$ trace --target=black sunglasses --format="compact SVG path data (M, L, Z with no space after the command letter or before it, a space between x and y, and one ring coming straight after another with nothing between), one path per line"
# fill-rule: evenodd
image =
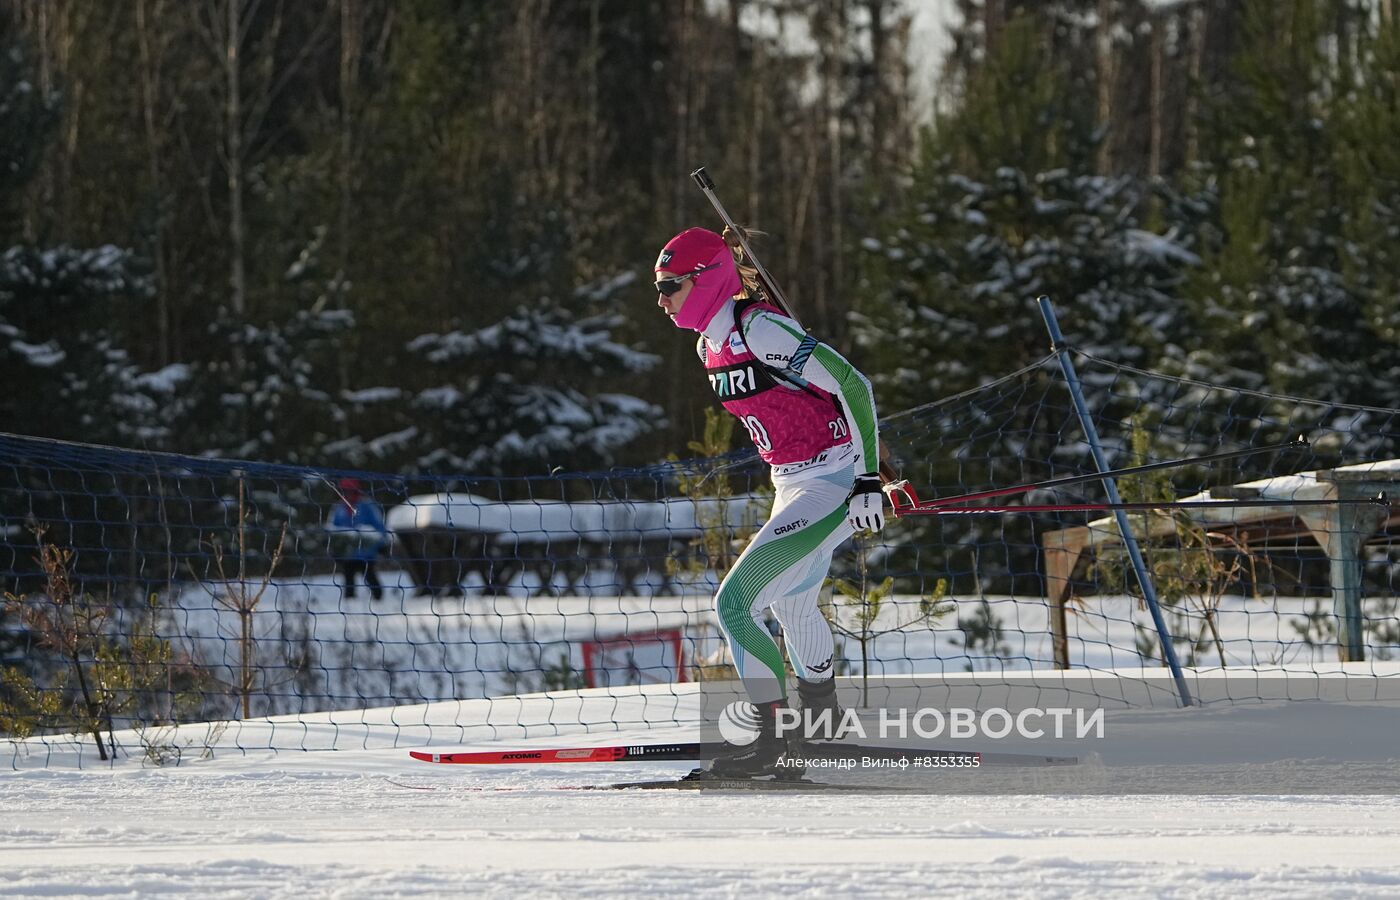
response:
M718 262L695 270L690 272L661 279L655 282L655 286L659 293L668 297L672 296L680 290L685 281L702 273L718 267Z

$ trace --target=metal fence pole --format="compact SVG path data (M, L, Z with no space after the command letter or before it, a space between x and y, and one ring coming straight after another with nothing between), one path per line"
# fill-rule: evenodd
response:
M1122 538L1157 630L1164 658L1171 672L1183 705L1191 706L1193 701L1162 614L1153 584L1124 510L1117 509L1114 514ZM1111 470L1103 453L1098 434L1084 397L1080 383L1049 298L1041 295L1037 300L1052 342L1052 347L1068 385L1075 406L1096 465L1101 473ZM1114 478L1106 477L1103 482L1110 504L1122 503Z

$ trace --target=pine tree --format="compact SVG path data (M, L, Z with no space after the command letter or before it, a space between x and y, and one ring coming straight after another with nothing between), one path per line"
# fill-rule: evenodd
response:
M910 175L905 202L863 243L861 306L854 328L885 410L912 408L971 389L1033 364L1047 354L1049 339L1034 299L1044 293L1053 299L1064 329L1077 349L1148 368L1176 365L1192 345L1196 326L1189 307L1178 296L1196 265L1209 197L1182 194L1160 179L1095 173L1092 94L1072 88L1076 77L1043 39L1036 19L1019 13L1000 29L991 54L979 64L961 94L961 105L940 117ZM1010 409L964 410L969 418L937 424L951 430L924 436L938 445L895 448L925 469L920 475L930 484L973 486L1016 483L1047 477L1068 423L1029 402ZM919 524L944 557L944 572L967 573L964 546L991 546L973 566L984 579L1035 570L1031 522L1020 518ZM1040 393L1056 377L1042 370L1025 375L1025 390ZM978 415L996 420L977 428Z
M580 304L563 304L544 297L537 303L523 306L489 327L421 335L407 346L431 381L412 398L411 407L418 428L416 468L454 471L466 474L542 474L561 466L572 470L611 463L619 450L665 422L660 409L631 394L606 390L612 385L629 386L660 360L615 341L610 333L622 323L622 316L612 312L580 316L570 310ZM630 275L593 289L601 299L632 283Z
M1387 118L1376 104L1391 77L1364 40L1333 42L1333 13L1352 5L1294 0L1280 4L1257 2L1248 6L1247 42L1234 63L1237 76L1213 109L1210 135L1226 154L1217 184L1219 231L1204 249L1205 264L1192 287L1203 323L1202 338L1217 369L1257 378L1257 386L1326 400L1388 406L1400 400L1394 384L1400 361L1395 342L1384 337L1385 317L1376 313L1391 306L1394 299L1377 295L1388 252L1372 235L1394 225L1385 180L1368 177L1386 170L1389 139L1360 118L1375 113L1382 128Z
M159 446L168 432L159 409L184 375L178 368L145 373L132 358L119 326L151 298L151 285L144 264L129 251L109 245L89 249L62 244L43 247L23 240L0 252L0 382L7 386L0 398L0 417L9 429L51 437ZM21 44L9 43L0 54L0 198L0 210L14 211L36 171L62 112L58 94L42 92Z
M1356 204L1344 222L1344 272L1359 283L1365 295L1366 313L1371 329L1386 348L1390 367L1377 366L1376 377L1393 391L1375 396L1372 402L1393 407L1399 398L1392 388L1400 381L1400 372L1395 369L1394 349L1400 346L1400 224L1400 144L1394 137L1400 133L1400 55L1400 26L1394 19L1364 20L1358 48L1366 67L1354 90L1344 97L1338 120L1341 175L1351 194L1367 199Z

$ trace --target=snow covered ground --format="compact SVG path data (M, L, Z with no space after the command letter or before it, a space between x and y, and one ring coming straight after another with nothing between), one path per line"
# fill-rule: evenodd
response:
M1400 800L1394 797L1102 798L1067 797L759 796L547 791L551 782L584 780L581 772L531 774L430 771L398 750L287 757L257 755L171 770L24 773L0 777L0 866L4 896L394 897L885 896L1012 897L1400 897ZM629 765L622 778L677 773L681 765ZM487 785L513 786L513 791L469 791Z
M276 714L532 692L546 689L550 669L583 673L585 642L673 628L683 633L683 655L690 666L724 653L708 589L674 596L515 596L415 597L402 571L390 571L384 599L345 598L332 574L272 583L251 617L258 679L252 703L255 714ZM867 649L872 674L939 674L978 670L1003 672L1054 668L1049 606L1043 597L999 595L951 597L950 612L927 627L918 624L920 597L899 595L884 602ZM1335 635L1304 637L1312 610L1330 610L1331 598L1227 596L1216 613L1221 645L1205 640L1198 650L1178 641L1183 665L1216 666L1222 652L1230 667L1325 666L1337 659ZM1144 664L1136 642L1152 635L1150 614L1133 597L1092 597L1068 611L1067 651L1074 668L1108 669ZM236 613L201 589L186 587L169 602L163 632L178 653L197 662L224 685L237 681L240 621ZM1366 658L1383 661L1400 656L1392 635L1399 629L1393 598L1366 597ZM962 624L976 617L981 602L1000 632L970 646ZM838 636L838 671L860 672L861 650L854 636ZM1167 611L1176 632L1207 637L1202 616ZM856 609L838 606L834 617L850 631L856 631ZM237 705L230 694L203 714L230 716Z
M695 738L692 730L648 726L639 720L685 718L665 704L684 704L683 691L651 688L629 698L601 694L576 697L574 703L608 705L627 730L603 733L547 722L564 701L540 696L499 705L476 701L246 723L221 731L211 758L186 757L178 767L143 764L135 735L118 736L133 755L109 767L63 743L15 748L17 771L0 773L0 895L10 897L100 896L299 897L469 896L474 897L770 896L1143 897L1400 897L1400 796L1179 796L762 794L580 791L561 788L681 774L690 763L640 763L538 767L470 767L416 763L405 750L425 743L424 721L455 722L457 738L434 748L593 745ZM1162 712L1189 743L1193 722L1226 733L1267 723L1296 705L1222 708L1203 712ZM239 747L277 745L319 750L243 751ZM171 746L196 735L171 733L164 740ZM1265 757L1268 742L1245 741ZM1337 734L1324 748L1355 740ZM1400 756L1393 742L1380 755Z

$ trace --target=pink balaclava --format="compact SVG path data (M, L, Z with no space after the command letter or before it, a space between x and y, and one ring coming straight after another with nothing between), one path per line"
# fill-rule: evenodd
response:
M675 320L676 326L702 332L725 302L741 290L742 284L732 253L719 234L702 228L691 228L677 235L666 244L656 262L655 271L677 275L715 264L719 267L692 278L693 286Z

